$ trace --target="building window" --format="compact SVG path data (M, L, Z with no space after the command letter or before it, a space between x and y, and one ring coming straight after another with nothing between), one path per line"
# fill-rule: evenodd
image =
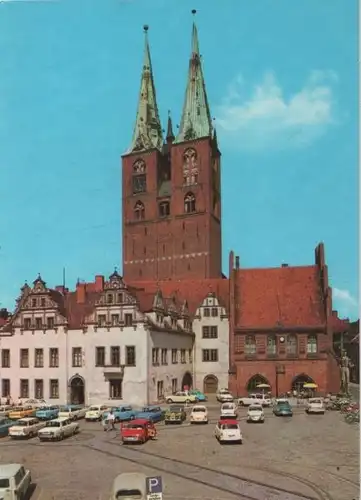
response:
M139 220L138 221L146 219L145 218L145 208L143 203L139 201L137 201L134 207L134 214L135 220Z
M113 294L107 294L107 304L113 304Z
M210 309L208 308L204 308L204 309L203 313L204 317L210 317Z
M159 204L159 215L161 218L168 217L170 214L170 204L168 201L164 201Z
M162 365L166 365L168 364L167 359L167 353L168 353L167 349L162 349L161 354L161 361Z
M2 349L1 358L1 366L4 368L10 368L10 349Z
M269 335L267 338L267 354L270 355L276 355L276 340L275 336Z
M35 349L35 355L34 366L38 368L42 368L44 365L44 358L43 349Z
M315 335L309 335L307 339L307 354L313 354L317 353L317 336Z
M111 366L116 366L116 367L120 366L120 347L118 346L112 346L111 349Z
M42 329L42 318L35 318L35 323L36 329Z
M81 347L76 347L72 349L72 366L75 367L82 367L82 351Z
M50 348L49 351L49 366L52 367L59 367L59 352L58 348Z
M181 363L186 363L186 351L185 349L181 349L180 354L181 352Z
M23 368L28 368L29 366L29 350L27 349L20 349L20 367Z
M123 293L118 293L117 296L117 302L121 304L123 301Z
M187 193L184 199L184 209L185 213L194 213L196 210L196 199L194 194L192 193Z
M54 317L48 317L47 320L47 328L49 329L53 329L54 327Z
M178 350L176 349L172 349L172 364L177 364L178 362Z
M52 399L58 399L59 397L59 383L58 379L51 379L49 385L49 398Z
M126 346L126 365L129 366L136 366L136 350L135 346Z
M152 364L156 366L157 365L159 365L159 349L157 348L153 348L152 351Z
M109 380L109 395L110 399L122 399L122 379L113 379Z
M205 362L217 362L218 360L218 350L216 349L203 349L202 352L202 361Z
M119 325L119 314L112 314L111 317L111 322L112 326L116 326Z
M218 338L218 327L216 326L203 326L202 329L202 336L203 338L214 339Z
M95 350L95 364L96 366L101 367L105 366L105 347L96 347Z
M24 318L24 329L27 330L31 329L31 319L29 318Z
M133 322L133 315L128 313L124 315L124 320L125 326L132 326Z
M3 398L7 398L10 397L11 393L10 389L11 389L10 383L10 379L2 379L2 396Z
M296 355L297 351L297 337L294 335L288 335L287 338L286 349L286 353L289 355Z
M255 355L256 353L256 341L254 336L248 336L246 337L245 346L245 354L248 355Z
M29 380L27 379L21 379L20 382L20 398L25 399L29 398Z
M99 327L101 327L105 326L106 322L106 315L102 314L98 314L100 315L97 315L97 323Z
M41 298L41 307L45 307L46 306L46 302L45 298Z
M178 382L177 378L173 378L172 381L172 394L175 394L177 392L178 388Z
M193 362L192 349L189 349L188 353L189 355L189 363L192 363Z
M44 397L44 383L42 379L36 379L35 382L35 388L34 395L36 399L43 399Z
M37 299L36 298L32 298L32 306L33 308L37 307Z
M213 307L211 311L212 313L212 317L217 317L218 315L218 309L217 307Z
M163 381L158 381L157 384L157 399L162 399L164 395L164 385Z
M146 192L146 166L144 161L142 160L138 160L134 163L133 168L133 194L143 193Z

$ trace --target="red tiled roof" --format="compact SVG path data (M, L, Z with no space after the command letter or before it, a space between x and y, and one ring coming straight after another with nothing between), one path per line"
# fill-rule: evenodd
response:
M188 308L191 315L195 314L196 310L206 297L208 293L213 292L220 301L222 306L229 310L229 279L204 279L202 280L188 280L170 281L148 282L135 282L130 285L132 289L139 289L136 292L137 297L142 297L138 294L143 292L146 296L150 295L153 297L157 290L160 289L165 299L175 297L177 304L181 304L186 300L188 304ZM144 305L141 306L143 311Z
M255 269L241 269L236 271L235 283L236 287L235 293L236 307L236 326L244 328L248 327L307 326L323 326L325 322L318 270L316 266L303 266L301 267L290 267Z
M101 292L87 291L86 295L86 299L84 303L77 302L77 296L76 292L70 292L65 295L65 300L66 316L68 320L68 325L70 329L75 329L79 328L83 325L85 317L93 312L95 303L99 298L101 294Z

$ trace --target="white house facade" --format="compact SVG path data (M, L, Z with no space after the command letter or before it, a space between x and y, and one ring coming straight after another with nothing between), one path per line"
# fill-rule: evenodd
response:
M115 271L106 282L102 276L97 276L93 284L79 283L75 292L70 292L62 287L53 290L48 288L40 276L34 282L32 287L26 285L22 288L15 312L0 332L0 386L2 400L10 396L15 403L19 398L42 398L54 404L111 402L115 405L121 402L140 406L161 400L165 394L180 389L185 384L192 385L194 336L186 302L180 305L173 299L163 299L160 291L151 297L140 290L127 288L119 274Z

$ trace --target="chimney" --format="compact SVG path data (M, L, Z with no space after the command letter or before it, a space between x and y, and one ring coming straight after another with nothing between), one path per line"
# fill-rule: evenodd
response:
M282 263L281 267L284 268L289 267L289 264L285 263Z
M240 257L238 256L237 255L235 259L236 265L236 269L239 270L240 266Z
M96 275L95 278L95 291L100 292L102 292L104 289L104 276L100 275Z
M76 293L77 303L82 304L84 304L86 301L86 284L84 283L77 283L76 289Z

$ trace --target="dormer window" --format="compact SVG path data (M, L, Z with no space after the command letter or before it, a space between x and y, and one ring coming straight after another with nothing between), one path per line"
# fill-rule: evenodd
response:
M204 307L204 317L210 317L210 310L207 306L205 309Z
M32 300L32 307L35 307L33 308L37 307L37 300L38 299L34 298Z
M35 323L36 329L41 329L42 327L42 319L40 318L35 318Z
M212 317L217 317L218 315L218 309L217 307L213 307L212 310Z
M41 298L41 307L45 307L46 303L46 302L45 298Z
M107 297L107 302L108 304L112 304L113 302L113 296L112 294L108 294Z
M29 318L25 318L24 321L24 328L25 330L29 330L31 327L31 319Z
M122 293L118 293L117 297L117 301L118 303L122 303L123 301L123 295Z

